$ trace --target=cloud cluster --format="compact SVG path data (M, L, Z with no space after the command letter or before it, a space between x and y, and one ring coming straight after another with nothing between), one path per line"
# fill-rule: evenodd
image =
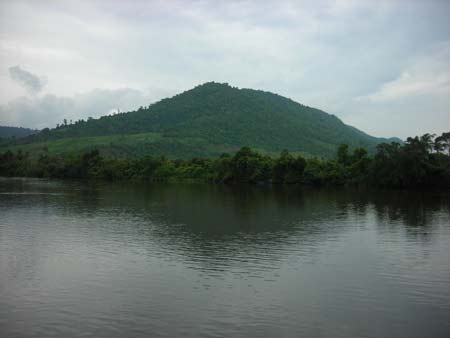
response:
M362 97L374 102L387 102L405 99L419 95L444 95L450 99L450 43L446 43L435 48L427 55L417 59L415 63L402 72L397 78L382 85L377 91L366 96Z
M17 65L18 66L9 67L9 74L12 80L22 86L31 94L36 94L42 91L47 82L45 78L42 78L30 72L23 69Z
M392 135L400 135L404 137L411 135L423 134L427 132L440 133L450 130L450 42L436 45L421 56L416 58L395 78L382 84L372 92L354 99L351 106L353 112L347 116L348 121L356 125L372 125L374 130L379 128Z

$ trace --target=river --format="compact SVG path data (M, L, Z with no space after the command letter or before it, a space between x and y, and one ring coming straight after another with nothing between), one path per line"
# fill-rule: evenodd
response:
M450 337L450 193L440 192L386 191L285 187L232 187L198 184L110 183L30 179L0 179L0 337L367 337Z

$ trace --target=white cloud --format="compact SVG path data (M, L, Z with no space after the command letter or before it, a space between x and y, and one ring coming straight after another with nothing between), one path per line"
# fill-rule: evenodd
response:
M411 60L407 63L399 76L391 81L381 84L377 90L365 95L356 97L350 105L347 121L362 128L370 133L376 133L381 130L383 136L396 136L405 138L409 136L420 135L430 132L439 134L450 130L450 42L432 46L426 50L419 56Z
M408 69L402 72L398 78L382 85L377 91L359 99L366 99L377 102L390 101L404 99L410 96L425 95L445 95L450 98L450 43L437 47L430 51L430 54L420 58Z

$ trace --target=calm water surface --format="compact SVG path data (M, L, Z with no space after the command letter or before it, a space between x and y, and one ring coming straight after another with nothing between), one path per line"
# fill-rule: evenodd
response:
M160 185L69 182L26 179L0 179L0 337L384 337L450 337L450 195L445 193L381 192L338 190L254 188L232 188L202 185Z

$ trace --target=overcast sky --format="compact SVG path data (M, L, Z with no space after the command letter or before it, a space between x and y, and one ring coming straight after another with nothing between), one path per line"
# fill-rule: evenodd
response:
M227 82L233 86L268 90L339 116L343 121L375 136L394 136L403 137L431 132L438 133L450 130L450 1L429 0L417 1L211 1L10 1L0 0L0 124L42 128L55 125L64 119L95 117L112 112L118 108L123 111L134 109L208 81Z

